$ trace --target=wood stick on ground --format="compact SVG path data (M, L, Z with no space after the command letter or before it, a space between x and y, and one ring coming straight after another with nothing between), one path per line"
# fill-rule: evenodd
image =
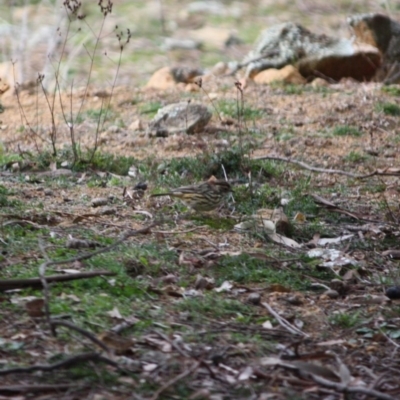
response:
M381 173L376 170L371 173L362 175L356 174L349 172L341 170L333 169L327 169L316 167L311 166L301 161L289 158L276 156L262 156L260 157L253 157L252 160L270 160L281 161L291 163L299 166L310 171L315 172L342 175L348 176L357 179L365 179L371 177L375 175L394 175L396 176L400 174L396 173Z
M16 385L0 386L0 393L6 395L18 393L37 393L55 391L63 391L71 389L77 389L77 383L71 384L46 384L24 385ZM84 388L83 384L81 388Z
M114 249L130 237L140 234L149 233L151 228L157 225L157 223L152 223L151 225L137 230L130 230L121 236L117 241L110 245L90 253L86 253L69 259L52 261L47 261L41 265L42 270L44 270L48 267L54 265L62 265L84 260L89 259L100 254L108 252ZM0 291L8 290L23 287L42 287L42 278L32 278L31 279L9 280L0 281ZM60 275L55 278L50 276L46 277L47 283L56 281L59 282L90 277L91 272L85 272L87 273L68 275ZM104 272L101 275L114 275L114 273L108 271ZM93 273L95 274L99 275L97 271ZM19 286L10 286L14 284ZM80 275L80 278L76 277Z
M95 277L100 276L113 276L117 274L110 271L102 270L97 271L93 271L78 273L63 275L57 275L45 276L47 283L58 282L65 282L79 279L83 279ZM10 290L24 288L39 288L43 287L42 278L25 278L23 279L18 279L0 280L0 292Z
M159 335L162 339L169 343L179 354L186 358L191 358L200 363L200 366L205 367L208 371L209 372L211 377L218 380L219 380L223 381L217 377L212 369L208 363L202 359L200 359L191 355L187 353L182 349L180 347L175 341L169 339L169 337L163 333L157 330L153 331Z
M117 368L120 368L117 362L100 355L99 353L93 352L86 352L88 353L83 353L69 357L61 361L52 364L44 365L35 365L27 367L16 367L8 369L0 369L0 376L21 373L30 373L38 371L42 371L47 372L63 368L68 368L77 364L90 361L102 362Z
M268 303L264 302L263 301L262 306L264 306L269 311L282 327L289 331L290 333L307 337L310 336L291 324L285 319L282 317L275 311L272 308Z
M358 393L363 394L375 399L384 400L396 400L396 398L390 395L381 392L376 390L361 386L348 386L342 383L333 382L327 379L321 377L314 374L310 374L311 379L315 382L321 385L334 390L341 393Z
M53 337L56 337L56 332L55 327L51 324L50 303L50 299L49 286L45 276L46 272L46 263L51 261L46 252L45 253L45 248L41 240L39 240L39 248L41 249L42 253L46 260L46 262L40 265L39 270L39 277L43 288L44 302L45 318Z
M91 333L69 322L53 319L50 322L52 330L56 328L54 327L61 326L66 327L79 333L87 338L107 352L110 352L110 349L100 340Z
M192 373L199 367L201 363L197 362L192 365L192 367L186 370L169 381L167 382L156 391L150 399L151 400L158 400L159 396L165 391L172 386Z

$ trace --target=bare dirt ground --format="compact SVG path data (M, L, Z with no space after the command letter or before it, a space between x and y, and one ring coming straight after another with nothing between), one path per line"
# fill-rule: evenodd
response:
M99 153L130 157L137 173L135 177L122 176L91 165L85 170L70 170L69 156L61 151L58 158L44 165L35 147L48 143L51 118L44 94L21 90L20 105L11 91L2 97L1 140L5 146L1 183L8 192L6 201L1 207L1 281L39 276L38 267L48 259L58 261L73 258L73 263L47 265L47 275L106 270L117 276L55 284L48 290L28 289L2 292L0 317L0 397L18 399L290 399L400 399L399 304L384 297L385 290L398 284L398 260L384 252L399 250L399 86L343 81L325 88L249 85L244 91L244 104L251 117L239 124L234 111L222 113L223 125L214 109L238 101L234 77L220 77L207 81L202 90L187 92L183 86L163 92L142 87L152 71L167 64L169 55L161 52L150 55L153 65L132 75L124 63L112 97L112 115L99 134ZM272 209L282 205L292 227L290 236L303 246L295 250L270 241L263 231L239 232L232 227L251 215L236 204L248 194L246 171L228 171L228 179L242 179L234 188L235 207L225 207L210 218L195 218L170 200L152 201L148 195L166 184L159 176L171 170L171 159L222 154L243 142L253 144L246 152L247 167L253 158L268 156L294 159L329 172L313 171L290 162L274 161L272 174L253 174L252 200ZM158 107L182 100L201 102L215 112L205 132L190 136L183 134L151 139L130 127L139 120L145 127ZM342 15L355 11L377 11L375 3L341 5L336 15L321 2L298 2L292 8L283 2L264 18L266 23L300 16L310 29L331 34L336 26L345 31ZM90 84L81 119L76 125L76 139L83 148L92 149L97 127L96 113L112 90L100 83ZM342 253L329 267L306 255L322 238L335 239L343 234L353 237L324 246ZM54 114L59 148L70 145L69 133L58 102ZM62 93L62 102L78 111L85 88L76 87L73 95ZM61 322L54 337L41 307L30 302L38 299L50 306L49 315ZM199 65L203 50L187 53L188 65ZM220 57L243 56L250 46L246 43ZM166 3L166 20L179 9L176 3ZM149 188L143 193L131 189L145 178ZM176 180L197 176L188 166ZM105 207L92 207L95 198L105 198ZM105 251L85 260L78 256L96 251ZM67 243L73 239L83 240L77 249ZM250 13L256 20L256 5L249 2ZM120 247L107 248L123 237ZM354 176L376 173L372 176L357 180ZM299 212L305 216L305 222L295 218ZM333 206L314 198L317 194ZM17 160L21 170L12 169Z

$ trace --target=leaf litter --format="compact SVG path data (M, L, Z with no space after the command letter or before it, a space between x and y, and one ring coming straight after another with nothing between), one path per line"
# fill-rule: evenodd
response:
M351 91L338 85L332 87L332 96L314 92L287 95L284 88L255 88L246 92L246 103L262 110L268 100L273 106L273 112L255 122L266 130L260 146L252 152L252 159L277 156L286 162L280 183L271 177L267 184L281 190L292 190L307 173L311 183L301 194L312 198L315 208L292 204L291 196L276 196L285 201L274 206L283 206L293 231L277 233L277 219L257 216L249 225L236 210L232 213L238 226L250 229L217 229L182 216L170 204L161 209L148 203L146 188L133 188L141 180L139 167L131 167L132 180L116 186L111 184L112 177L91 172L79 173L50 166L48 171L16 171L2 175L2 184L12 193L10 197L24 205L18 212L11 207L1 207L2 274L0 323L1 377L0 394L26 399L37 393L62 393L61 398L85 398L91 393L112 399L204 398L271 399L300 397L310 399L337 399L344 398L396 399L400 397L399 331L398 303L384 296L386 287L399 284L398 267L399 214L397 152L387 157L387 146L396 146L397 118L380 114L376 121L386 129L374 134L374 139L332 136L328 129L337 122L362 126L364 115L371 115L376 99L389 97L371 84L372 97L365 98L364 89L353 86ZM127 147L126 133L115 133L101 149L142 159L151 152L166 160L202 152L204 146L213 146L220 138L213 133L151 141L143 146ZM369 163L345 161L349 149L363 154L372 143L375 150L373 172ZM45 291L36 267L47 260L70 260L65 266L48 264L45 278L49 287ZM88 274L82 283L55 283L51 267L72 279L81 272ZM296 120L304 119L287 138L282 137L295 113ZM129 101L132 94L122 88L116 94L118 104ZM328 171L309 170L303 165L288 162L298 159ZM208 90L225 95L221 87L233 83L223 79L219 86ZM171 103L183 94L172 92L165 95ZM98 175L105 182L95 187L89 182ZM121 109L122 119L131 120L131 110ZM125 234L150 226L156 220L157 225L131 236ZM236 140L237 130L227 131L228 140ZM156 95L142 91L143 99L150 101ZM307 108L307 117L295 111ZM229 217L232 211L223 209L222 215ZM107 248L122 238L118 247ZM112 282L105 273L116 274ZM355 107L342 107L349 100ZM101 277L87 278L98 271ZM81 255L87 255L86 260L75 260ZM10 278L26 281L9 283ZM43 252L37 242L44 243Z

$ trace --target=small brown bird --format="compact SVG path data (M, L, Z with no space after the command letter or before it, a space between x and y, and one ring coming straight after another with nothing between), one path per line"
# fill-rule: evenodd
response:
M199 212L210 211L218 207L225 199L232 190L231 186L227 181L210 178L209 180L198 185L185 186L174 189L166 193L153 194L149 197L170 196L179 198L188 206L194 210Z

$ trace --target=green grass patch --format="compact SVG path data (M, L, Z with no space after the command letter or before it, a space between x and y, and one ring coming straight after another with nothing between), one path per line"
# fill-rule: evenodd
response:
M400 95L400 86L398 85L388 85L386 86L382 86L381 91L382 89L382 92L389 94L393 96L399 97Z
M254 307L246 304L238 300L232 299L228 299L220 294L213 292L208 292L201 298L198 297L194 298L188 298L177 303L176 308L183 312L188 312L192 320L200 322L204 320L204 317L209 317L215 319L223 319L227 318L231 320L243 321L244 316L248 316L254 314Z
M264 115L264 111L259 109L251 107L244 105L243 109L241 103L235 100L228 100L224 99L216 102L216 107L219 113L223 115L228 116L235 119L239 119L247 121L252 120L256 120L254 119L260 118Z
M270 85L272 89L279 91L281 93L288 95L302 95L305 90L305 89L304 85L287 84L283 82L272 82Z
M368 155L359 153L360 152L354 151L352 151L343 157L343 161L354 163L361 163L365 162L370 158Z
M303 290L309 286L309 281L305 279L301 272L295 269L283 269L277 268L273 262L269 262L264 259L255 258L245 254L233 257L228 256L221 258L214 270L214 275L217 286L226 280L234 281L239 284L258 283L262 283L266 285L271 284L283 284L294 290Z
M394 103L386 102L378 102L376 106L376 111L384 113L385 115L396 116L400 116L400 106Z
M357 311L355 312L348 312L344 313L341 312L332 314L330 318L329 319L332 324L338 327L343 329L347 329L352 328L358 325L362 322L361 313L362 312Z
M342 125L334 128L332 132L334 136L349 136L358 137L362 136L362 132L357 128L352 126L346 125Z
M143 115L148 115L149 118L153 118L156 114L161 107L162 109L162 103L160 102L149 102L151 103L146 103L139 105L138 109L140 114Z

